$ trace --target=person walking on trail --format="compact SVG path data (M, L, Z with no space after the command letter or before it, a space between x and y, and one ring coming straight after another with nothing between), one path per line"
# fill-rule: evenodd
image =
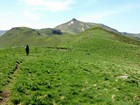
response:
M28 57L29 53L29 45L26 45L25 51L26 49L26 54Z

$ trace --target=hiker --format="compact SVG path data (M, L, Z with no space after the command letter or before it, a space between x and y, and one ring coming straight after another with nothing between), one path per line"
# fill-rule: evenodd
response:
M26 54L28 57L29 53L29 45L26 45L25 50L26 50Z

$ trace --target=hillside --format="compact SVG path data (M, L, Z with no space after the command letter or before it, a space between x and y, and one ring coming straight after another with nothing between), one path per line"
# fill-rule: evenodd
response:
M38 35L35 30L26 29L31 31L32 35L36 36L30 40L30 52L29 56L26 56L25 51L23 47L9 48L0 48L0 53L0 104L6 104L10 105L14 104L29 105L90 105L140 105L140 96L139 92L140 82L140 42L115 33L104 29L100 27L95 27L90 29L89 29L79 35L54 35L44 36ZM32 46L34 40L38 44L36 45L40 45L45 41L46 47L40 47ZM48 46L53 46L51 47L47 47Z
M96 37L100 37L114 38L116 38L112 40L119 41L121 41L126 43L139 44L139 41L134 40L121 35L104 29L100 27L96 26L97 27L91 28L85 31L79 35L67 34L62 33L60 30L54 29L43 29L37 30L25 27L19 27L13 28L7 32L2 36L0 38L0 47L13 47L24 46L28 44L32 46L39 46L54 47L63 46L63 47L71 45L72 47L74 43L78 43L79 40L84 41L88 38L91 39L92 39L93 36L94 38L96 33ZM108 36L105 36L106 35ZM90 36L92 37L89 37Z
M90 37L99 38L106 39L104 38L109 39L116 42L117 41L128 44L132 44L140 46L138 45L140 45L140 41L135 40L128 37L126 37L120 34L116 33L113 32L102 28L97 26L98 27L94 27L90 29L89 29L81 34L84 36L88 36L90 40Z
M97 34L96 36L98 37L102 35L103 35L102 37L105 37L110 36L109 39L112 36L117 37L119 38L113 40L122 40L124 42L128 43L139 44L139 42L135 40L125 37L120 34L115 33L96 26L96 27L89 29L79 35L67 34L63 33L59 30L55 29L43 29L37 30L25 27L19 27L13 28L7 32L2 36L0 38L0 47L13 47L24 46L28 44L32 46L41 46L52 47L63 46L63 47L71 45L72 47L73 43L77 43L77 41L81 40L83 41L88 38L88 37L91 33L91 38L93 37L96 32L97 32ZM104 36L104 33L103 34L104 30L106 32L107 36Z
M97 31L106 31L109 33L110 36L111 33L115 35L115 36L119 36L119 40L122 39L126 39L126 41L124 42L131 43L129 42L139 43L139 42L129 38L123 37L122 36L122 35L127 36L132 36L132 35L124 33L121 33L116 30L109 27L105 25L101 24L85 22L83 22L73 18L71 21L65 23L58 26L54 28L33 29L26 27L18 27L12 28L12 29L8 31L0 37L0 47L11 47L24 46L28 44L34 46L44 46L51 47L64 46L64 47L68 45L77 41L77 39L83 38L82 37L83 33L85 33L90 30L94 30L92 32L93 34L95 29L96 31L97 27L101 29ZM138 37L138 35L135 36ZM83 40L85 39L80 39ZM100 36L100 32L99 33ZM136 39L138 39L137 37ZM128 40L130 41L127 41Z
M27 44L33 45L35 46L39 46L41 42L41 45L45 44L46 40L45 42L45 39L48 37L52 35L62 35L63 33L59 30L47 28L45 29L37 29L39 30L29 28L27 27L15 27L8 31L0 37L0 47L10 47L25 46ZM44 41L42 42L43 39Z
M74 18L73 19L69 21L59 25L54 28L61 30L63 32L74 34L80 34L81 32L85 32L84 31L93 27L96 27L97 26L107 30L110 31L117 33L120 33L118 31L105 25L96 23L83 22L78 20Z
M29 42L29 39L31 41L33 37L35 37L39 35L40 35L39 32L36 31L36 30L25 27L17 27L13 28L5 33L4 35L0 37L0 42L2 46L17 46L23 44L27 44L25 43Z

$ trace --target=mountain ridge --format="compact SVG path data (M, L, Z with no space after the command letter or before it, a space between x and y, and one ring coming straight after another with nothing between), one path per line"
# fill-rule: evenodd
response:
M74 17L73 19L59 26L65 29L66 27L67 31L66 29L65 31L60 28L57 27L53 28L35 29L30 28L26 27L15 27L8 31L0 37L0 47L4 47L21 46L28 44L35 46L44 46L53 47L69 45L73 43L77 43L78 40L85 40L90 34L92 38L97 30L97 36L103 37L106 38L111 38L111 40L117 40L126 43L130 44L134 44L139 45L139 43L137 40L123 36L120 32L105 25L101 24L92 23L84 22L77 20ZM67 25L68 27L65 26ZM105 34L106 36L103 35ZM74 33L71 33L72 32Z
M95 26L97 27L90 28L83 32L78 35L72 34L68 34L64 33L60 34L48 34L49 35L44 34L45 32L48 33L45 28L44 30L37 30L25 27L17 27L13 28L7 32L2 36L0 38L0 47L10 47L15 46L13 47L21 46L25 46L27 44L34 46L38 46L55 47L59 47L72 46L79 43L79 40L83 41L87 39L92 38L96 36L98 38L102 37L103 38L111 40L119 41L123 43L138 45L140 45L139 41L137 41L121 35L121 34L110 31L102 28L103 27ZM49 29L47 28L49 31L49 33L52 32L52 29ZM56 30L54 30L60 32L62 31Z
M61 24L55 27L55 29L58 29L62 31L63 32L65 32L73 34L81 34L79 33L83 32L88 29L94 27L98 26L103 28L104 29L115 32L116 33L121 33L115 29L111 28L110 27L103 24L97 23L86 22L80 21L74 18L73 19L67 22Z
M122 35L129 37L131 37L135 39L140 40L140 33L136 33L138 34L134 33L122 32L121 31Z
M86 22L80 21L74 18L71 20L66 22L56 26L57 27L52 28L48 28L34 29L35 30L39 31L41 34L46 35L46 34L49 35L58 34L60 35L64 33L77 34L79 34L90 28L98 26L101 27L106 30L111 31L116 33L121 34L125 36L131 37L135 39L140 40L140 33L137 34L135 33L121 32L106 25L99 23ZM0 36L1 36L8 31L10 30L0 30ZM34 28L30 28L32 29Z

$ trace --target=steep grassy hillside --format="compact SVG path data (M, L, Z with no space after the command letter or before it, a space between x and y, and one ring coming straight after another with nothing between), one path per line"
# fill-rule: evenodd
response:
M17 28L13 28L7 32L2 36L0 38L0 47L11 47L24 46L28 44L30 45L37 46L47 46L49 44L50 46L50 42L53 38L53 42L52 41L51 45L55 45L55 40L57 41L57 35L63 35L63 34L60 30L52 29L43 29L37 30L25 27L15 27ZM49 36L53 35L56 36L55 38Z
M138 44L138 46L140 42L123 36L120 34L115 33L111 31L106 30L100 27L96 26L96 27L89 29L82 33L78 35L68 34L63 33L59 30L51 29L44 29L36 30L24 27L20 27L14 28L9 31L2 36L0 38L0 47L19 47L24 46L28 44L32 46L37 46L54 47L65 47L70 46L68 47L75 46L75 44L79 44L80 41L85 42L83 41L87 41L87 39L91 40L95 38L105 38L116 41L121 41L127 43Z
M7 32L2 36L0 38L0 42L1 46L0 47L7 46L18 46L19 44L19 46L28 42L29 42L34 38L40 35L39 32L36 31L36 30L24 27L15 27L17 28L13 28Z
M104 39L116 42L121 42L122 43L129 44L140 45L140 41L134 40L130 38L123 36L120 34L112 32L113 31L106 30L100 27L96 26L97 27L94 27L90 29L89 29L81 34L81 38L82 36L84 40L85 38L85 40L88 39L88 41L93 39L96 38L100 40L100 39Z
M0 48L0 53L0 104L15 105L13 104L30 105L74 105L78 104L83 105L140 105L140 96L139 92L140 86L140 42L136 41L114 33L104 30L99 27L95 27L97 28L90 29L86 31L80 35L65 35L60 37L60 35L52 36L40 36L44 38L42 38L36 43L41 43L45 40L52 47L36 47L30 46L30 52L29 56L26 56L24 47L10 48ZM55 42L55 45L51 44Z

